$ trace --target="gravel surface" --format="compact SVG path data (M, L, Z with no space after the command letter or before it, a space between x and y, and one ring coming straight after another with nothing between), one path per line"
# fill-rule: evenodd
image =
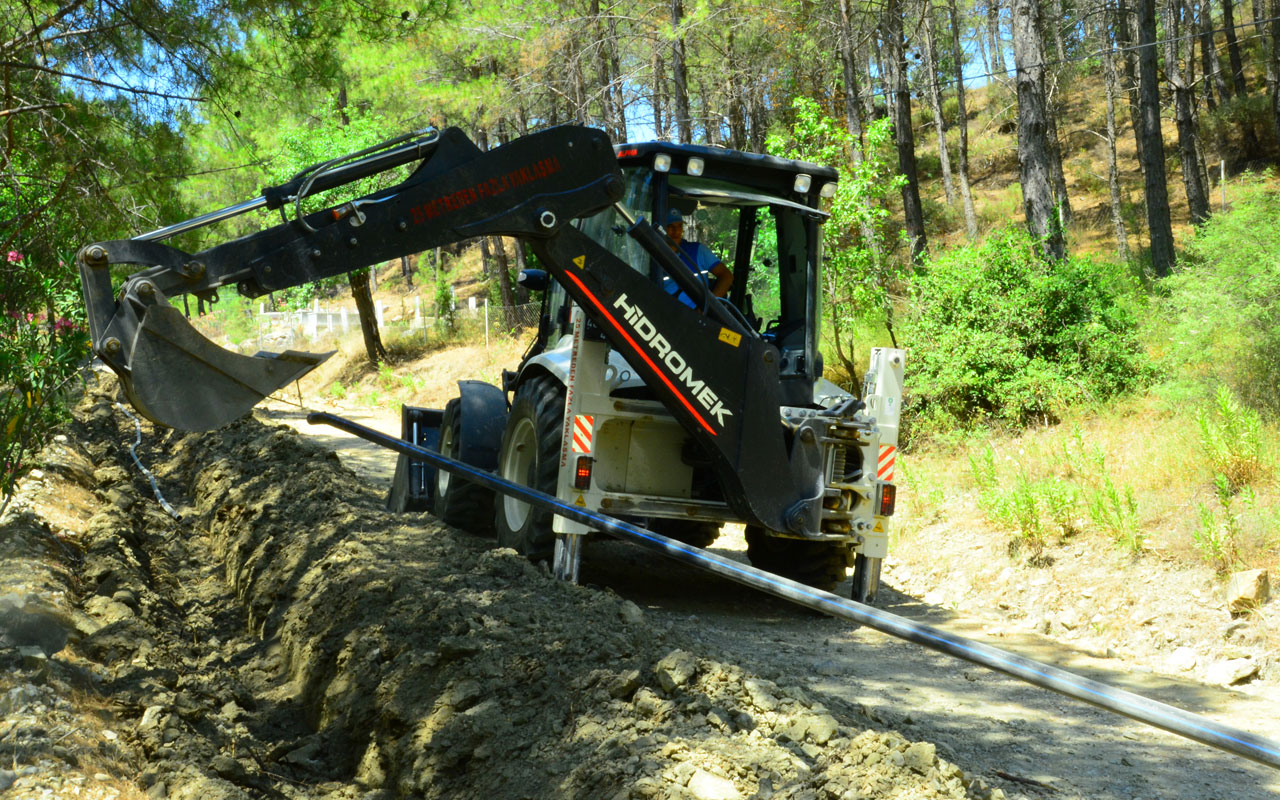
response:
M765 677L794 684L828 707L852 708L875 722L935 743L945 758L983 776L1010 797L1110 800L1186 799L1258 800L1280 796L1280 779L1276 771L869 630L859 630L842 621L826 619L620 543L592 541L585 550L583 583L633 600L660 626L697 641L696 649ZM1206 569L1152 555L1138 559L1087 536L1054 545L1034 566L1008 554L1006 533L981 526L975 507L960 498L952 521L938 520L896 548L888 562L879 605L888 610L1280 741L1280 698L1275 601L1247 615L1233 617L1225 607L1222 584ZM351 461L370 484L384 488L394 461L383 456ZM746 561L741 531L729 525L713 547L718 554ZM326 428L307 431L334 448L352 447L353 440ZM1240 665L1226 680L1218 670L1225 664Z

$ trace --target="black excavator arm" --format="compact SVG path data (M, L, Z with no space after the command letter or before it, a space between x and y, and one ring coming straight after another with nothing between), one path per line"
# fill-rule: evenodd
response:
M78 256L94 352L117 373L132 404L155 423L186 430L212 430L244 414L264 397L301 376L328 356L296 352L243 356L222 349L200 335L168 300L185 293L209 300L227 284L250 297L340 274L400 256L483 234L523 237L559 282L711 456L731 507L751 522L800 534L818 532L823 490L822 427L780 424L778 354L725 302L711 296L649 222L635 220L629 231L660 267L683 287L700 308L689 308L568 223L613 205L622 193L622 180L609 139L599 131L569 125L526 136L490 151L481 151L457 128L412 141L402 139L302 173L284 185L265 189L258 199L133 239L98 243L82 248ZM159 243L160 238L254 208L297 208L305 196L415 161L419 165L400 184L193 254ZM119 263L145 266L113 292L109 267Z

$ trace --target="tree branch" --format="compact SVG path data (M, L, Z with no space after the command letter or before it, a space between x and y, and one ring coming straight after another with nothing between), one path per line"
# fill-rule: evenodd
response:
M49 27L56 23L83 4L86 0L75 0L62 7L42 22L32 27L32 29L21 34L0 45L0 51L10 50L37 36Z
M12 67L19 69L27 69L52 74L57 76L130 93L152 96L168 99L195 102L203 102L205 97L177 95L107 82L89 77L66 72L35 64L5 60L0 62L0 66Z
M22 113L36 111L63 108L73 108L72 104L68 103L46 103L46 104L23 106L9 109L0 109L0 118L6 117Z

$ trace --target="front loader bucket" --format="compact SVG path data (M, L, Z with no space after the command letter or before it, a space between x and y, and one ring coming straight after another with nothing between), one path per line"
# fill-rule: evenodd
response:
M134 406L152 422L181 430L200 431L216 429L244 415L265 397L303 376L337 351L320 354L292 351L243 356L219 347L197 332L179 311L165 302L148 306L136 332L126 374L117 369L126 393Z

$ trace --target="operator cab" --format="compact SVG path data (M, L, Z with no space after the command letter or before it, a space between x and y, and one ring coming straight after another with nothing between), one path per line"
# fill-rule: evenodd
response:
M624 178L624 195L619 202L632 217L665 221L671 208L680 211L685 220L685 239L702 243L733 272L734 280L727 299L709 298L713 302L729 302L762 338L779 349L783 404L799 406L811 405L814 384L821 375L821 358L817 345L820 316L821 223L829 216L819 208L821 199L833 195L838 174L833 169L809 163L703 146L652 142L614 146ZM613 207L578 222L583 233L659 284L668 278L627 231L628 223ZM553 281L545 302L553 326L550 341L568 333L568 295Z

